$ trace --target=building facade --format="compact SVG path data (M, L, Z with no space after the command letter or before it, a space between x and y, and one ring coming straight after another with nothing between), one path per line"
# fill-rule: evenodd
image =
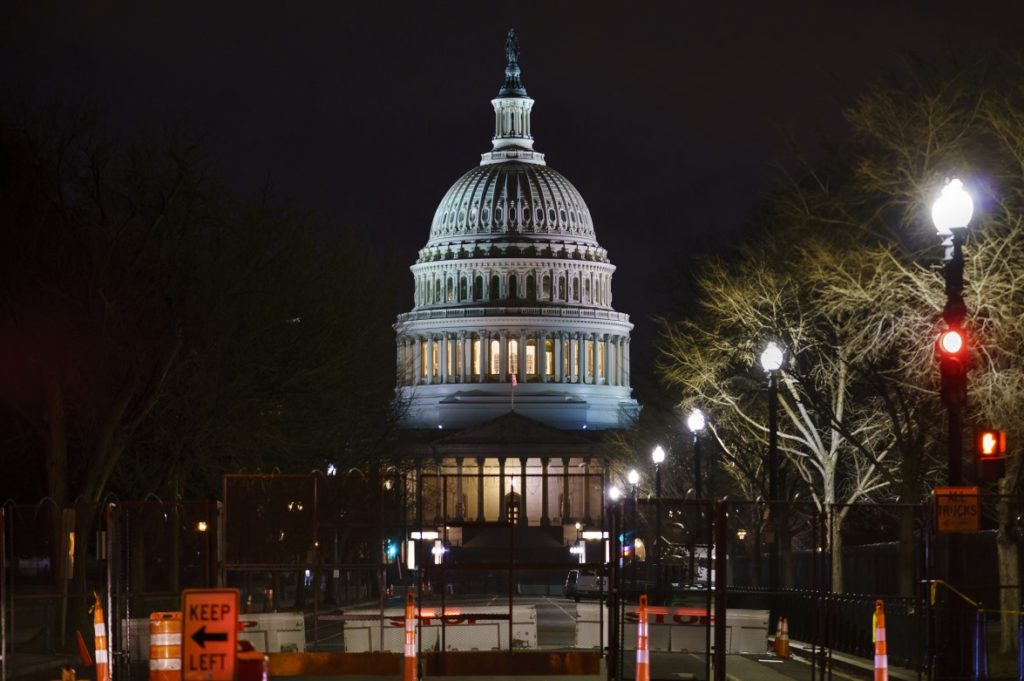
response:
M612 307L612 281L615 268L596 238L592 217L580 193L535 150L531 117L533 103L521 81L518 40L511 31L507 40L505 81L493 101L495 124L491 150L447 191L435 212L427 242L411 269L415 285L414 308L396 321L396 399L402 414L403 457L415 461L416 523L443 525L456 533L452 545L471 544L472 532L493 524L541 528L564 550L563 529L599 523L605 469L596 448L602 430L630 428L639 410L630 389L630 320Z

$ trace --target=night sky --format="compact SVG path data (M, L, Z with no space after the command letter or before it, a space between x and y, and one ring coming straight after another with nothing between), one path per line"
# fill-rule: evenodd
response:
M871 81L911 54L924 58L1024 46L1022 3L754 2L708 6L704 3L488 2L104 2L6 2L0 12L0 96L8 105L68 98L97 105L110 128L134 135L183 126L201 130L225 178L241 192L255 193L269 183L277 196L321 214L329 224L354 230L398 262L411 265L426 241L435 208L450 185L490 149L493 120L490 102L503 80L505 33L512 26L520 36L523 82L536 102L532 120L537 149L579 189L589 206L600 241L618 268L613 284L614 304L637 324L633 347L634 363L644 365L656 330L649 316L669 311L673 265L715 244L726 246L748 220L778 161L785 158L788 133L813 157L819 135L842 133L841 111ZM412 307L412 276L405 279L407 309Z

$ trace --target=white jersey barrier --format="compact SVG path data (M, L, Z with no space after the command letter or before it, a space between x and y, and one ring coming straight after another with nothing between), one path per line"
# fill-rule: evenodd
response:
M259 613L257 614L239 614L239 625L241 629L237 639L250 641L256 650L267 653L292 652L305 652L305 619L303 613Z
M302 613L244 613L239 615L239 623L242 628L238 635L238 640L249 640L257 650L266 653L289 652L305 652L305 621ZM129 648L130 662L139 663L148 661L150 641L149 618L135 618L128 620L128 627L122 631L127 631L127 641L123 633L120 643L120 649Z
M446 608L443 615L445 649L449 651L508 650L509 630L508 608L501 606L464 606L459 608ZM344 644L346 652L402 652L404 644L404 612L394 608L384 609L383 628L380 619L380 610L364 609L345 611ZM511 619L513 647L526 649L537 648L536 608L532 605L513 606ZM420 618L419 635L421 651L440 650L441 642L442 616L435 608L416 609ZM504 617L490 620L491 615Z
M674 652L704 652L706 644L705 628L709 624L706 610L699 608L669 607L648 607L648 617L650 650ZM727 609L726 622L726 653L764 653L768 632L768 610ZM576 647L581 649L608 646L608 610L606 606L599 610L598 604L577 604ZM637 606L625 606L624 648L630 650L635 649L637 616Z

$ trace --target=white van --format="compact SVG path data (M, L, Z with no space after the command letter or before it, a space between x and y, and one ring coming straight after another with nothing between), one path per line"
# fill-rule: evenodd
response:
M596 597L607 591L608 585L606 579L598 574L596 569L572 569L568 574L563 589L563 595L568 598L572 598L578 603L582 597Z

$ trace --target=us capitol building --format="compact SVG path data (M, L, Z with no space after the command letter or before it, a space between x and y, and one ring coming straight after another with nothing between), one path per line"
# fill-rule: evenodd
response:
M414 308L396 319L397 399L403 432L401 458L415 461L414 484L422 501L418 522L447 525L453 547L470 546L493 524L536 529L564 551L563 530L575 537L576 524L598 524L606 468L595 450L602 430L631 428L640 408L630 394L630 321L612 307L613 264L597 241L590 211L577 189L535 150L531 117L533 103L521 81L518 40L511 30L507 39L505 80L492 104L496 118L491 150L450 187L435 211L428 240L411 269L415 281Z

